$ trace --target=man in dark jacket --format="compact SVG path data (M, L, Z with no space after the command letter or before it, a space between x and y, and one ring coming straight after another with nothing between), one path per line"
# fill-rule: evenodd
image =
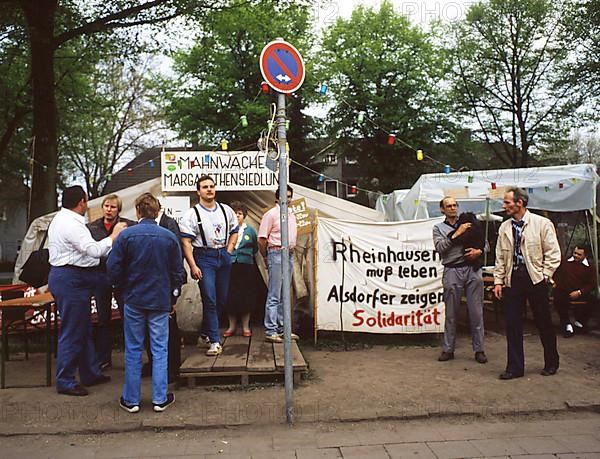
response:
M589 260L590 251L588 246L579 243L574 249L571 258L563 259L553 278L556 285L553 295L554 304L558 311L564 338L568 338L573 336L575 330L583 332L593 311L595 300L592 294L596 288L596 281L595 268ZM584 302L575 308L575 319L572 324L569 317L569 306L572 301Z
M145 193L136 199L136 212L140 222L132 228L127 228L116 241L107 262L107 270L110 280L123 295L124 308L125 354L125 382L119 405L131 414L140 410L141 390L141 367L145 333L148 329L151 352L153 359L152 384L152 398L154 411L161 412L174 402L174 395L167 392L168 379L167 370L168 336L168 323L174 297L179 297L184 274L180 244L174 233L158 226L156 220L160 205L157 199L149 193Z
M112 365L113 330L111 323L113 290L106 274L106 258L101 258L100 262L97 287L93 290L97 312L97 327L95 339L96 356L102 370L107 369ZM124 222L129 227L136 224L136 222L119 216L122 209L122 202L119 196L115 194L105 196L102 202L103 216L87 225L95 241L99 241L111 235L114 227L119 222ZM119 295L115 291L115 297L121 313L121 317L123 317L121 300Z

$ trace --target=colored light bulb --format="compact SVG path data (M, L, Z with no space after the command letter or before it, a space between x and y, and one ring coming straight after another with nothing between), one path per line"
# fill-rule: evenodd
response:
M204 163L207 164L210 162L210 155L208 154L207 153L204 157Z
M263 81L262 83L261 81L261 89L263 94L268 94L269 92L269 86L267 82Z
M357 115L357 122L360 124L364 122L365 114L365 112L363 111L359 111Z
M129 176L133 176L133 170L132 168L128 168L127 171L127 175Z
M328 87L327 88L327 84L323 83L322 83L319 90L320 95L326 95Z
M246 116L245 115L241 115L240 118L241 126L245 128L246 127L248 127L248 121Z
M290 126L290 120L286 120L285 122L285 126L286 130L289 130Z
M416 153L416 157L418 161L422 161L424 157L423 152L423 151L419 149Z
M149 162L149 166L152 168L156 167L155 166L155 163L153 159L152 158Z
M323 182L325 180L325 176L322 174L320 174L319 177L319 182Z
M112 174L108 174L107 177L107 181L111 181L112 179Z
M223 151L227 151L228 149L228 141L226 139L222 139L220 143L222 152Z
M474 181L474 176L470 175L468 177L468 183L473 183Z
M497 188L497 186L495 182L492 182L491 185L492 190L496 190Z
M390 134L388 135L387 144L389 145L393 145L395 142L395 138L396 138L395 134Z
M443 167L443 171L445 174L449 174L451 172L451 168L450 165L446 165Z
M559 184L559 189L563 189L564 187L564 185L561 181Z

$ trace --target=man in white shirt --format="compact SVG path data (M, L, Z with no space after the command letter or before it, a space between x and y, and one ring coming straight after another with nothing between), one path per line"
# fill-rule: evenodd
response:
M95 241L85 223L85 214L87 210L87 195L81 186L73 186L64 190L62 200L62 208L53 219L48 230L49 262L51 266L48 285L57 305L61 320L61 326L58 343L56 383L58 393L74 396L84 396L89 393L85 387L108 382L111 378L102 374L97 361L93 342L90 303L96 283L100 258L108 255L113 241L126 226L126 223L117 223L111 235L99 241ZM78 368L81 384L76 381L75 374Z
M203 316L200 337L198 345L209 344L206 354L214 357L222 352L220 343L219 316L225 305L227 299L232 261L230 255L236 246L239 228L235 214L231 208L216 201L215 183L211 176L205 175L199 178L196 184L199 203L189 210L184 216L180 225L184 256L190 268L190 275L198 281L203 305Z

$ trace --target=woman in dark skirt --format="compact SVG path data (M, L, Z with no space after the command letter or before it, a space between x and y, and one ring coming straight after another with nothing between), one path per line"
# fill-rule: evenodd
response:
M247 206L235 200L229 205L234 211L238 220L239 228L237 244L231 255L232 259L232 265L229 294L226 308L229 321L229 327L224 333L225 338L234 335L236 331L238 318L241 318L242 332L243 337L250 337L252 333L249 325L250 313L255 304L256 269L254 258L258 250L256 231L244 222L247 215Z

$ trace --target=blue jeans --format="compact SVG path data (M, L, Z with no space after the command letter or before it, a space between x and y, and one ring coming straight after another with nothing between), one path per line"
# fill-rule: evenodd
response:
M49 289L55 299L61 320L56 363L56 386L58 391L64 391L72 388L78 384L75 375L78 368L81 383L85 385L93 383L102 376L96 357L93 339L90 302L92 294L98 279L98 272L68 267L52 267L49 274Z
M167 399L168 376L167 371L169 324L169 312L143 309L132 306L126 304L124 308L125 317L124 322L125 344L125 382L123 387L122 398L129 405L139 405L141 398L141 382L142 356L144 349L144 338L147 326L148 329L152 359L152 400L154 405L164 403Z
M268 285L268 290L265 308L265 316L264 320L265 332L267 336L283 332L283 314L282 291L283 286L282 257L282 250L268 249L268 272L269 276ZM288 267L290 274L291 279L293 256L290 252Z
M203 316L201 330L201 334L208 336L211 343L220 343L219 316L226 304L228 295L232 262L231 256L224 247L219 249L194 249L194 256L196 263L202 272L202 278L199 282L199 286L203 305Z

